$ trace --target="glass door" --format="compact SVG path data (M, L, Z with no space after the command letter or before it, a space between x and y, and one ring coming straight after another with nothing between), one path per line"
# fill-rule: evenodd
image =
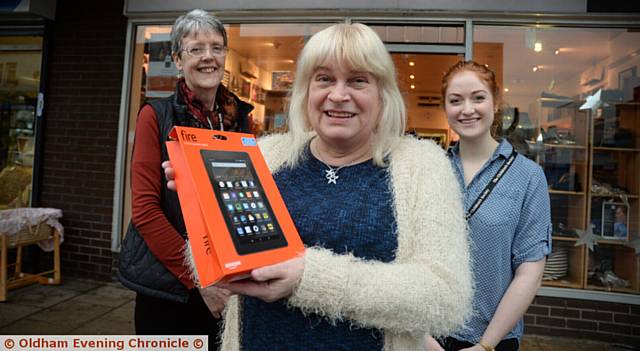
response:
M391 25L383 25L366 23L378 33L392 57L396 68L398 84L407 108L407 133L413 134L420 138L427 138L432 139L446 149L455 137L450 131L442 105L442 100L440 91L442 76L450 66L464 59L466 50L465 43L465 28L463 23Z
M36 137L36 114L41 72L42 50L43 37L35 36L0 36L0 209L30 206L31 202L32 183Z

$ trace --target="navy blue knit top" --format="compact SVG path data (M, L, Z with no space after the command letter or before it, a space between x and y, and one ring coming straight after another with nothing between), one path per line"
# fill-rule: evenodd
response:
M325 175L326 166L314 157L306 147L304 160L295 168L283 168L273 176L276 182L305 246L320 246L341 254L349 252L359 258L389 262L394 259L397 246L396 226L387 168L375 166L371 160L339 169L336 184L328 184ZM333 324L325 318L314 314L303 315L299 309L287 308L285 300L269 303L245 296L242 314L242 350L262 351L269 350L383 350L384 339L380 330L352 326L348 320Z

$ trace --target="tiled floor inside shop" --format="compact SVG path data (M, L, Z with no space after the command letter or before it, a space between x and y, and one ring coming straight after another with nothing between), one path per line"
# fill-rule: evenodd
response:
M38 335L126 335L134 333L133 319L134 293L115 282L107 283L87 280L67 279L59 286L49 286L33 285L10 291L6 302L0 302L0 335L23 335L27 334ZM613 351L618 349L603 343L579 340L528 335L524 337L521 351Z

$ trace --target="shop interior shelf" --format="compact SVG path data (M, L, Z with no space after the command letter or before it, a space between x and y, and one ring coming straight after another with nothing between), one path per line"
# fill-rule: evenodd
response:
M573 237L557 236L553 235L555 236L552 236L552 240L555 241L561 241L574 242L578 240L578 238L577 237Z
M570 191L561 190L549 189L549 193L551 194L566 195L570 195L581 196L585 194L584 192L580 192Z
M548 148L559 148L568 149L585 150L587 146L583 145L569 144L557 144L545 143L544 146Z
M623 195L630 199L636 199L640 197L639 195L625 194L601 194L591 193L591 197L605 197L603 198L619 197Z
M594 247L594 251L590 252L588 256L588 267L597 269L601 272L612 271L615 276L628 282L629 287L608 287L607 285L595 284L594 278L589 278L586 286L590 289L620 292L631 293L638 293L639 285L639 273L638 268L639 259L633 248L625 246L626 241L608 241L601 241Z
M594 234L599 236L604 230L605 215L609 224L612 206L627 204L627 235L632 239L640 236L640 103L627 103L611 102L594 114L590 111L583 111L578 108L585 101L560 100L552 98L541 98L537 105L532 106L530 113L539 116L536 127L550 135L544 141L544 154L536 159L545 172L549 183L549 192L551 203L551 216L555 234L567 233L568 237L553 235L554 248L565 246L569 248L568 270L565 276L557 277L563 265L552 261L546 268L546 277L555 279L542 281L545 286L640 294L640 259L633 248L627 246L628 240L615 240L612 235L603 237L591 251L584 246L574 246L578 238L569 234L576 230L583 230L592 225ZM608 288L613 284L624 285L612 278L607 272L627 282L627 288ZM613 194L614 190L625 194ZM599 191L593 194L592 188Z
M593 147L593 150L596 151L605 151L610 152L614 151L627 152L640 152L640 148L628 148L610 147Z
M552 287L573 288L582 288L582 284L578 282L572 281L565 279L561 279L559 280L543 281L544 286Z
M564 248L568 249L567 265L567 269L564 276L561 276L554 279L543 280L543 286L575 288L582 288L584 285L584 272L582 268L585 263L585 253L584 246L574 246L576 238L558 237L552 238L555 240L554 251L560 255L556 250ZM552 254L547 260L545 267L545 277L552 277L558 273L557 271L562 265L561 256L555 256Z
M639 292L635 289L629 288L620 288L606 287L588 284L586 288L591 290L606 291L610 292L631 293L637 293Z
M616 245L627 246L628 242L629 241L624 240L620 240L600 239L599 237L598 242L599 244L614 245Z

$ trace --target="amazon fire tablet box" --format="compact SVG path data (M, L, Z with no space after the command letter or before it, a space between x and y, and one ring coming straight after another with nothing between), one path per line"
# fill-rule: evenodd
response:
M235 280L247 277L252 269L281 262L303 254L304 248L296 229L253 135L183 127L174 127L166 144L171 162L174 168L178 195L188 235L189 244L201 286L205 287L222 280Z

